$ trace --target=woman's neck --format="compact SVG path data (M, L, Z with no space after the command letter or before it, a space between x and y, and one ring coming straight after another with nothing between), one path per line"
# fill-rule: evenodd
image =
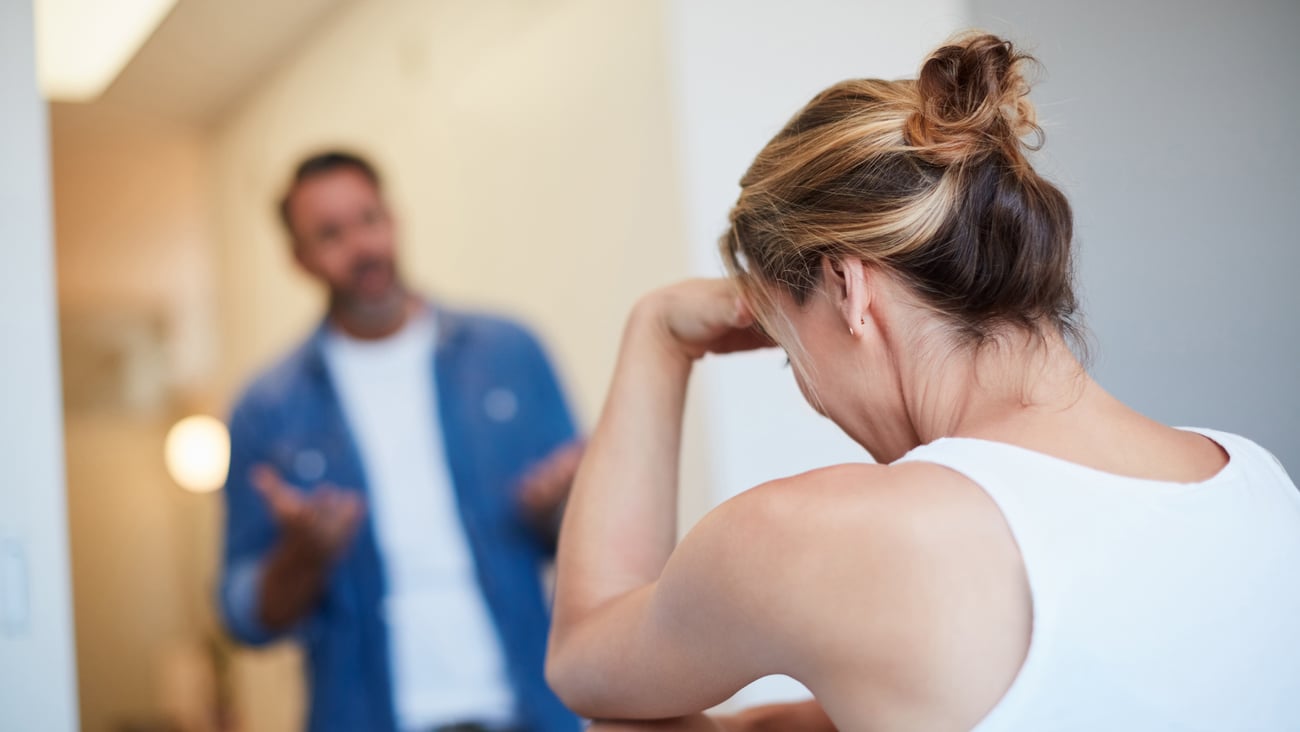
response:
M911 363L899 363L905 410L913 432L922 444L947 436L975 436L995 433L1010 421L1037 420L1058 415L1078 405L1096 391L1090 377L1059 334L1008 333L971 352L959 350L941 358L915 358Z

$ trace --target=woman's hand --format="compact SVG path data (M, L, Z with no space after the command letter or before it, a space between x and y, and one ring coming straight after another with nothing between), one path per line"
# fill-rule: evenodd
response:
M694 279L680 282L657 290L644 297L637 305L632 317L649 319L664 335L666 340L690 360L698 359L708 353L726 353L775 346L774 342L756 327L752 312L729 281L724 279Z

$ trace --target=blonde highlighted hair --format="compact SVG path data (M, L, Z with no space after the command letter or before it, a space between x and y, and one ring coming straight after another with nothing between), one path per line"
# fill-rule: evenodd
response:
M930 53L915 80L889 81L866 79L843 81L816 95L761 151L741 181L742 190L721 243L724 261L766 328L780 333L774 294L779 288L801 305L820 282L822 258L852 256L896 274L919 301L945 318L959 342L980 344L1007 326L1038 333L1054 330L1074 341L1080 334L1073 283L1071 209L1063 194L1035 171L1025 154L1042 143L1024 71L1034 61L1001 38L968 32Z

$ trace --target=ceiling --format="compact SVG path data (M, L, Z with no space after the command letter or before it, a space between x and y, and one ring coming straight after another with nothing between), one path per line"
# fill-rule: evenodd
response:
M334 11L354 0L181 0L97 102L197 126L209 126L248 93L267 72L288 55Z

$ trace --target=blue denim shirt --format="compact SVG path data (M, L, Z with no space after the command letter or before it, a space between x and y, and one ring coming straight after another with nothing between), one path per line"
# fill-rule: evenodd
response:
M549 690L543 678L548 612L539 575L553 555L554 544L536 534L522 515L516 497L518 481L527 468L576 435L574 423L552 369L536 339L520 326L497 318L437 309L438 339L429 378L434 379L448 465L481 588L504 651L522 725L531 732L575 732L580 723ZM258 583L262 562L277 541L277 526L248 478L252 465L270 463L289 482L306 491L323 482L367 493L365 472L323 359L324 324L287 358L256 379L236 405L230 419L231 461L224 493L227 512L218 606L230 634L246 644L261 645L281 638L261 627L256 618ZM386 577L372 524L364 520L356 538L334 568L316 610L289 632L305 647L310 696L307 729L311 732L396 732L387 629L381 610ZM487 404L514 395L513 415Z

